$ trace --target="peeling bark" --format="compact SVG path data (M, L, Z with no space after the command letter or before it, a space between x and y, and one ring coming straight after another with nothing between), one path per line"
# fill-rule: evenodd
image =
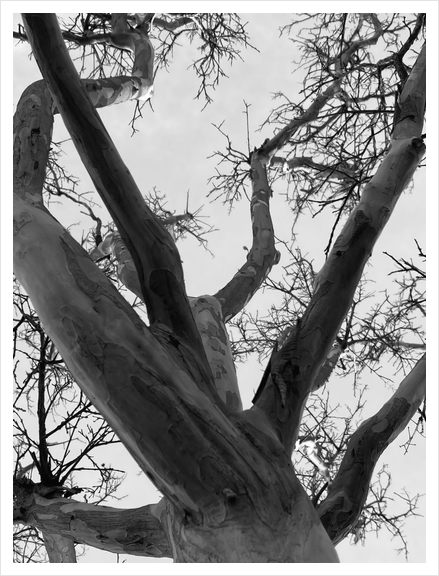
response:
M340 357L344 350L343 346L337 342L331 349L328 354L325 360L320 367L314 380L311 392L315 392L327 383L331 375L335 368Z
M291 562L338 561L333 548L279 443L265 434L259 434L245 418L228 419L197 387L194 382L158 342L86 254L50 215L16 197L15 270L20 281L29 294L43 324L79 384L145 472L171 501L177 518L183 518L177 532L175 545L180 551L175 557L196 561L229 561L231 548L237 561L274 561ZM251 531L241 532L242 525L252 526ZM238 532L240 546L234 548ZM267 545L261 550L261 538Z
M351 213L341 233L337 239L323 267L316 277L313 295L301 321L292 332L276 356L267 384L255 403L266 413L288 453L292 453L297 437L303 410L319 367L325 360L351 304L356 288L372 251L400 196L411 179L425 153L425 146L421 138L425 106L425 46L420 54L400 98L405 102L409 97L416 101L416 113L412 116L399 121L387 154L376 173L363 190L359 204ZM279 394L279 390L284 390L284 394Z
M242 404L232 352L223 316L222 308L218 300L214 296L205 295L198 297L190 297L189 300L196 324L201 336L205 351L212 371L217 392L230 411L235 412L242 410Z
M241 267L229 283L215 294L215 298L221 303L224 319L226 323L243 309L259 288L269 273L273 265L279 261L279 254L274 247L274 230L269 208L269 200L272 194L268 182L266 168L268 158L256 151L252 154L250 175L252 186L251 209L252 233L252 246L247 256L246 262Z
M149 505L133 509L119 509L107 506L89 504L65 498L46 498L40 495L36 491L26 495L26 491L22 489L22 497L20 497L20 509L13 519L15 523L33 526L43 532L48 553L51 562L77 562L74 553L74 543L82 544L114 553L159 558L172 556L171 548L156 511L158 505Z
M140 101L147 101L153 96L154 56L154 50L147 30L148 24L144 23L134 29L127 26L126 13L112 14L112 23L113 31L105 34L91 34L84 36L79 36L69 32L65 32L61 35L67 40L81 46L99 43L107 43L115 47L130 50L133 54L134 61L133 65L132 76L121 76L82 82L84 87L91 100L96 107L100 107L118 103L133 99Z
M164 324L186 347L188 355L192 350L193 362L200 372L199 380L213 399L217 399L212 382L212 378L200 337L192 315L185 291L181 261L174 242L146 205L137 186L119 155L98 114L84 91L76 71L68 55L55 15L24 15L23 20L37 61L79 154L95 185L97 191L108 209L135 264L151 324Z
M355 177L355 171L351 166L335 165L331 166L316 162L310 157L295 157L288 160L279 156L272 156L270 163L270 167L279 168L285 173L293 171L299 168L313 168L319 176L329 179L345 180L350 181Z
M223 319L221 307L217 299L213 296L206 295L197 297L189 297L189 301L196 325L201 337L207 359L211 368L215 387L219 396L230 411L234 412L242 410L242 405L230 343ZM121 240L120 236L117 232L109 234L94 252L94 257L112 253L118 264L118 276L122 283L139 298L143 301L140 285L135 267L130 254Z
M117 274L120 281L134 294L144 303L142 291L136 268L132 258L121 238L119 232L115 232L107 235L104 239L91 255L92 259L95 261L105 255L111 255L117 260Z
M402 382L394 394L375 415L363 422L350 439L343 459L326 498L317 508L320 517L324 526L335 545L341 541L355 524L365 504L372 475L377 462L387 447L406 427L425 397L426 379L426 356L424 355Z
M76 556L73 538L62 536L63 535L49 533L43 530L42 533L45 546L49 559L50 563L76 563Z

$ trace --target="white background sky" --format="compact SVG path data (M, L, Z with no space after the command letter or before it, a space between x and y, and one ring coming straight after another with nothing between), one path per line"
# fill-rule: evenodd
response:
M201 112L204 102L194 100L198 84L193 71L188 69L194 56L192 50L177 50L169 73L162 71L157 75L153 103L154 112L145 107L143 120L137 121L140 132L131 138L130 122L135 104L128 103L99 111L102 118L120 153L142 192L147 193L154 185L169 198L169 210L184 211L187 191L190 190L190 211L204 204L203 212L220 231L211 235L209 245L214 258L191 240L179 244L189 295L197 295L215 292L226 283L242 264L246 255L243 246L252 244L248 202L244 199L230 214L220 202L211 203L206 197L208 190L207 179L214 174L215 159L205 159L216 150L224 148L224 140L212 125L225 121L223 128L230 136L236 148L246 151L246 131L243 100L250 104L251 146L258 146L272 134L268 126L261 132L254 133L273 107L272 93L281 89L294 101L301 86L301 74L293 74L294 46L287 37L279 37L278 28L290 21L288 15L274 12L297 12L307 9L300 3L281 2L270 4L274 11L269 14L247 14L242 18L249 21L250 40L261 52L248 50L243 53L244 62L236 62L231 69L225 64L227 75L213 95L214 102ZM426 194L437 193L437 186L425 188L426 171L422 168L416 176L413 192L404 193L377 245L367 271L368 277L374 280L376 290L384 289L392 263L381 253L385 250L397 257L416 257L415 238L425 247L425 210ZM399 492L405 487L412 495L426 492L425 477L426 446L422 438L417 437L415 447L406 455L400 446L406 438L403 433L386 451L376 468L386 461L392 474L394 491ZM127 508L157 501L160 495L145 479L123 448L113 447L106 461L129 472L121 488L122 501L107 504ZM393 549L400 544L391 540L383 529L377 537L369 535L365 546L351 546L347 539L337 547L341 562L369 563L374 562L396 563L405 562L403 555L398 556ZM317 271L324 260L324 251L333 222L332 218L322 217L299 228L298 246L313 259ZM29 46L14 42L13 93L14 108L23 90L33 81L41 77L35 62L28 59ZM425 545L428 540L424 518L407 520L405 529L410 551L409 562L425 562ZM276 234L288 240L292 222L291 214L282 198L282 184L275 184L271 208ZM238 376L244 404L248 406L258 385L263 368L255 361L238 365ZM371 416L393 393L378 379L370 377L367 405L363 413L364 418ZM83 217L75 205L65 203L53 213L65 225L79 223L71 230L77 239L81 238ZM69 171L82 179L81 190L93 190L93 186L72 146L67 145L64 165ZM11 19L11 10L27 11L26 3L2 3L2 23L3 49L11 50ZM333 405L348 403L352 392L352 378L332 381L330 389ZM78 562L117 562L114 555L91 549ZM399 11L413 9L415 4L383 2L377 5L376 10ZM251 309L264 311L270 300L270 293L258 295L251 304ZM61 118L56 116L54 141L66 138ZM70 8L92 11L91 6L64 2L63 13ZM129 563L145 563L146 559L127 556L122 559ZM116 11L121 7L116 3L105 3L105 11ZM419 500L419 513L426 514L426 499ZM255 9L256 4L241 3L244 12ZM151 10L164 11L163 3L152 3ZM211 11L228 10L224 2L215 10L212 3ZM426 4L429 10L437 4L417 2L416 8ZM57 3L47 3L47 12L56 9ZM319 3L312 3L313 12L319 12ZM199 4L184 9L195 11L201 8ZM3 82L2 98L10 85ZM403 375L397 375L394 383L398 385ZM430 71L437 70L429 58ZM430 159L430 141L436 139L434 135L427 143ZM428 244L429 257L435 247ZM92 572L99 574L99 566L95 565ZM391 365L384 374L392 376ZM404 573L404 566L399 565L399 573ZM6 28L9 38L4 41ZM428 23L436 20L433 14Z

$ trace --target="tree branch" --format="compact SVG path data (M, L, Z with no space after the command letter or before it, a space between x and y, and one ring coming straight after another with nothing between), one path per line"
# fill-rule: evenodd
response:
M269 202L272 192L269 186L266 171L267 159L256 150L251 157L251 180L252 184L251 211L252 232L253 236L252 246L243 265L227 285L217 292L215 296L221 304L225 323L230 321L249 301L259 288L274 264L278 263L280 254L276 251L274 243L274 231L269 208Z
M297 131L300 127L316 119L322 109L329 100L339 93L344 75L346 74L345 70L352 57L361 47L375 44L384 32L377 18L374 14L368 14L367 17L372 21L375 31L371 37L353 42L336 57L332 61L334 64L334 69L331 74L334 80L326 89L319 94L303 115L290 121L287 125L274 136L264 144L263 149L264 153L271 157L285 145Z
M15 510L14 523L21 523L32 526L42 531L46 541L46 534L54 543L48 551L51 562L72 562L77 560L52 559L50 549L54 548L57 555L62 557L63 547L59 548L59 539L64 543L78 543L114 553L158 558L172 557L171 548L157 513L160 503L131 509L119 509L107 506L90 504L67 498L58 498L48 499L36 492L25 494L23 490L17 495L21 503L20 509Z
M324 266L316 277L313 295L303 317L276 356L267 385L254 405L263 409L269 417L287 451L291 453L296 440L303 409L309 393L312 389L318 367L323 363L349 309L365 265L379 236L390 216L401 194L409 182L425 152L425 147L421 137L425 105L425 46L419 56L402 94L403 101L413 100L413 116L401 118L396 126L389 150L375 175L363 190L359 204L352 212L332 249ZM283 391L284 398L279 395L278 390Z
M230 430L231 425L222 412L223 405L213 384L206 397L205 382L186 347L164 329L155 328L155 337L81 247L51 215L42 203L41 191L51 134L51 96L39 83L40 92L34 93L35 84L25 92L19 103L14 123L14 273L29 296L44 327L78 384L119 437L141 468L154 482L156 486L176 503L197 510L199 498L205 504L215 499L210 487L200 478L191 472L199 467L200 453L215 455L215 444L220 442L212 465L218 482L226 482L223 475L232 473L224 464L223 457L232 444L216 432L220 429ZM181 438L193 438L185 452L179 449ZM169 479L179 477L175 484ZM190 307L191 320L195 325Z
M49 563L77 563L74 543L73 538L63 535L50 533L42 529L44 543L49 559Z
M168 20L164 18L160 17L154 15L152 20L155 26L168 31L173 31L180 27L181 27L187 24L192 24L195 26L197 25L196 18L191 16L182 16Z
M230 410L237 411L243 409L230 344L224 322L221 307L217 299L213 296L205 295L198 297L189 297L189 301L196 325L200 333L207 359L212 370L216 390L223 401ZM112 253L118 262L118 277L124 285L143 301L139 280L131 256L122 241L119 234L115 232L108 235L94 252L95 259L100 255ZM175 222L175 216L168 219L170 223Z
M212 388L212 378L200 337L194 321L186 295L180 258L175 244L146 205L137 186L115 148L93 105L87 97L65 46L55 14L29 14L23 16L27 33L39 66L50 87L52 94L81 157L100 195L117 226L119 232L134 261L151 323L164 326L191 350L206 386Z
M422 402L425 396L426 382L426 355L424 355L406 377L392 396L374 416L364 421L350 439L347 446L345 455L341 463L338 471L328 491L327 497L317 508L321 520L332 541L335 545L345 538L358 519L366 501L371 478L378 459L389 445L406 427Z

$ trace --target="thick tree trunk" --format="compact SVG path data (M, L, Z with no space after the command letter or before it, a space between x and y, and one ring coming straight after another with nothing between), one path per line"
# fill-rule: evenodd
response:
M244 414L230 415L203 376L203 360L190 348L193 317L179 310L172 293L161 323L157 323L157 310L153 311L154 326L146 327L82 249L41 205L41 186L46 162L34 162L35 154L47 154L51 135L45 128L47 115L51 116L49 96L30 92L19 104L15 122L16 180L14 211L14 261L16 275L30 297L44 326L80 386L112 427L143 470L168 499L160 518L169 537L175 560L189 562L337 562L337 554L306 494L295 476L290 459L272 433L265 434L250 424ZM81 121L71 118L70 125L82 147L87 140L91 155L98 154L94 169L99 190L108 185L115 191L123 189L118 201L124 204L122 220L128 218L128 205L137 194L126 181L126 172L120 163L106 184L101 180L102 158L113 167L119 163L109 151L114 149L111 142L102 149L85 136L91 128L81 110ZM157 234L148 246L151 230L141 238L144 262L154 253L156 270L162 254L156 243L160 237L167 246L169 235L160 229L150 214L142 208ZM142 293L148 301L151 286L148 264L137 264L145 270ZM61 112L72 97L67 95L56 102ZM59 41L51 30L42 37ZM114 196L108 203L121 213ZM163 255L165 267L170 254L165 249ZM185 288L182 284L178 289L183 298ZM164 298L161 289L153 298ZM135 242L131 227L127 233ZM178 330L176 335L171 331L174 324ZM25 173L17 168L26 165Z
M187 535L184 529L185 521L165 499L154 505L149 505L134 509L121 510L107 506L98 506L64 498L47 498L38 493L38 486L23 480L15 483L15 493L14 522L29 525L39 529L44 534L51 562L74 562L71 549L73 542L87 545L110 552L157 558L168 557L180 562L192 561L201 562L220 561L217 553L211 551L204 555L204 544L192 547L187 544ZM375 415L362 423L349 441L345 456L324 500L317 508L318 515L333 543L337 544L345 538L355 524L364 506L372 474L378 460L386 448L404 430L425 396L426 370L426 357L424 356L402 382L393 395ZM233 551L226 558L241 557L233 545ZM199 539L202 543L204 530L200 527ZM261 559L266 553L266 549L261 544ZM316 550L315 561L319 557Z
M176 562L336 562L337 556L333 548L327 545L328 538L318 519L312 519L307 497L303 499L298 496L294 515L286 515L268 527L252 510L242 510L237 521L207 525L192 526L185 514L175 508L164 499L157 504L144 506L137 509L122 510L106 506L97 506L63 498L48 499L38 494L37 486L30 494L28 485L17 494L21 505L14 514L15 522L30 525L42 531L49 546L48 551L51 562L74 562L74 542L115 553L157 558L170 557ZM242 507L237 498L234 507ZM269 497L266 503L267 510L270 506Z
M227 402L227 393L238 388L233 380L229 387L216 383L212 372L216 359L207 357L199 324L186 296L179 256L175 244L147 207L97 115L65 53L65 47L54 16L39 14L25 16L27 34L55 101L134 262L143 301L147 306L152 326L146 326L78 244L46 210L42 202L42 185L51 138L52 98L44 85L23 94L14 122L14 270L44 326L82 390L102 414L145 473L165 496L160 504L145 511L144 521L156 526L154 516L165 536L175 562L339 562L334 546L294 472L290 458L303 407L317 371L329 351L367 259L395 203L424 152L419 136L423 101L420 96L413 130L398 130L387 159L365 191L359 208L353 213L321 273L310 305L273 364L272 377L252 410L238 413L239 402ZM240 291L236 302L228 294L229 284L218 295L228 303L227 318L247 300L275 260L272 224L268 214L268 187L265 168L271 157L294 130L294 126L278 135L252 155L252 171L261 187L255 186L254 219L256 224L251 258L232 281ZM90 509L76 503L35 500L35 506L57 508L60 520L69 522L65 512L81 516L77 538L89 538ZM130 542L123 530L100 527L123 548ZM337 79L307 116L312 118L340 85ZM63 539L59 541L57 553L67 557ZM159 552L165 556L165 542L160 531ZM39 508L35 515L41 523L45 516ZM149 70L151 53L144 67Z

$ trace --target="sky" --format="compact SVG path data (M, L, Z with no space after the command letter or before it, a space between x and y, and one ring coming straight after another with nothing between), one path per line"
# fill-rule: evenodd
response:
M184 211L187 194L190 190L190 211L204 205L203 212L219 231L210 236L209 247L214 257L191 240L179 243L188 295L213 294L230 279L246 258L243 246L250 244L251 233L248 203L243 201L229 214L226 207L205 197L209 189L207 180L214 172L215 160L206 158L216 150L224 148L224 139L213 126L225 121L223 127L239 150L246 150L246 130L243 101L250 104L251 147L258 146L273 133L267 128L260 132L255 132L273 107L272 92L284 90L293 100L301 86L301 74L292 74L295 52L287 37L279 37L278 28L286 22L286 14L272 13L246 14L250 39L260 52L247 51L243 54L244 62L236 62L213 95L214 102L202 111L204 102L194 100L198 83L190 67L192 54L187 50L177 50L168 74L161 70L156 79L153 112L146 108L143 119L138 122L139 133L131 137L130 122L135 105L128 103L101 110L100 114L119 151L142 192L147 193L154 185L169 198L169 210ZM387 281L389 263L382 250L398 255L413 254L413 238L425 240L425 214L434 175L428 174L428 188L425 168L416 176L413 192L403 195L377 245L368 273L380 286ZM398 438L386 451L377 468L384 462L389 463L396 493L405 488L412 493L426 493L425 479L426 443L418 436L416 446L405 456ZM404 563L404 557L395 553L396 542L391 542L383 529L377 537L369 535L365 546L352 546L346 540L336 548L342 562L364 564L375 562L388 563L387 572L393 563ZM157 501L160 496L153 486L147 487L143 476L137 474L138 468L123 449L112 448L112 456L130 472L121 488L126 497L121 501L107 503L120 507L134 507ZM13 106L29 83L41 77L34 60L29 60L30 47L14 42L13 83ZM313 257L316 269L324 262L324 251L332 225L332 219L322 219L319 224L300 227L299 245ZM407 520L404 531L409 544L409 563L425 562L425 545L428 541L423 518ZM254 361L238 366L238 377L244 403L248 407L264 367ZM292 221L281 197L282 190L275 187L271 208L276 234L287 239ZM371 416L393 393L379 381L370 380L368 402L363 413L364 418ZM72 233L80 238L82 216L76 206L64 204L51 210L65 226L73 224ZM65 166L81 179L81 190L94 190L73 147L66 145ZM338 380L331 391L335 404L350 398L352 381ZM116 556L91 549L77 562L116 563ZM261 294L250 304L253 310L262 309L269 304L268 296ZM300 11L298 3L270 3L283 12ZM67 138L59 116L55 120L54 141ZM11 29L11 21L5 23L5 14L11 15L10 3L2 2L2 36L7 25ZM145 563L145 559L127 556L121 560L131 564ZM388 3L389 11L402 10L405 3ZM419 513L426 514L426 498L419 501ZM249 4L243 3L243 12L248 12ZM399 573L404 573L404 566L399 564ZM395 386L401 380L397 375Z

